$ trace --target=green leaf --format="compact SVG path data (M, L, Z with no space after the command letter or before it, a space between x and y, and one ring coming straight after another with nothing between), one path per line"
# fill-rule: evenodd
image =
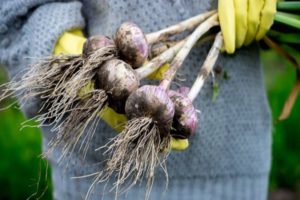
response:
M227 70L224 70L224 74L223 77L225 80L229 80L230 78L230 76Z
M299 20L300 20L300 15L286 12L276 12L284 16Z
M292 27L296 28L300 30L300 19L298 15L295 15L281 12L277 12L275 15L274 21L277 22L285 24Z
M215 102L217 97L218 97L219 93L219 85L217 81L213 81L213 92L212 101Z
M277 40L278 42L283 43L300 44L300 33L282 33L278 31L270 30L267 35Z
M277 5L277 10L288 11L300 11L300 1L291 1L293 2L280 1L282 2L278 2Z

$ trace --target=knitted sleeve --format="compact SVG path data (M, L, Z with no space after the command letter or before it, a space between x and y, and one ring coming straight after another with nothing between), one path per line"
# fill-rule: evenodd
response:
M83 28L85 23L81 11L82 4L78 1L58 2L54 2L50 0L29 0L25 1L17 0L7 0L2 3L0 10L0 64L5 66L9 74L10 78L17 78L23 70L38 59L51 55L56 42L59 37L64 31L76 28ZM21 105L22 109L28 117L34 116L37 111L37 101L33 100L34 101L27 102L26 105Z

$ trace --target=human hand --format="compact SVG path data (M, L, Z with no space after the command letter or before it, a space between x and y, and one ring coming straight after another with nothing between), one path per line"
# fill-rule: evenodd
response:
M242 47L240 46L248 45L254 41L262 39L273 23L274 16L276 11L276 0L218 0L218 11L220 24L224 39L224 43L225 51L230 54L234 53L236 49Z

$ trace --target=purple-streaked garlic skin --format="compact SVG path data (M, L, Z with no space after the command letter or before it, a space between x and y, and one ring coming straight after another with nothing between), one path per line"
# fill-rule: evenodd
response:
M115 41L117 48L118 49L120 58L129 63L134 69L139 67L145 62L148 57L149 53L149 49L147 41L145 36L142 30L135 23L131 22L123 22L116 32L115 37Z
M196 110L193 105L192 102L187 96L175 91L170 90L168 93L169 96L173 102L175 106L175 112L172 126L173 128L171 132L171 135L176 138L179 138L184 139L188 138L196 132L197 127L198 123L198 119Z
M119 113L125 113L125 103L127 99L130 94L138 89L139 85L139 80L135 72L130 65L123 61L118 59L112 59L107 61L101 66L100 70L97 74L97 83L99 88L105 90L109 98L109 104L113 109Z
M151 117L159 128L161 136L164 136L170 133L170 130L175 111L174 109L174 105L172 101L165 90L158 86L145 85L141 87L129 96L126 103L125 108L126 115L129 119L143 117Z
M176 91L181 94L185 96L187 96L190 90L190 88L188 87L182 86L180 87L176 90Z
M114 40L106 36L102 35L97 35L95 36L89 37L84 44L83 49L83 55L87 57L88 56L95 52L97 50L103 47L115 45Z

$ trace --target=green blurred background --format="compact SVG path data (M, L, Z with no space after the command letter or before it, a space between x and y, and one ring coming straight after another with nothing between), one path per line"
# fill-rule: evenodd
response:
M15 107L0 112L0 173L0 200L35 199L52 199L51 192L51 185L50 170L46 162L40 158L41 150L41 135L39 130L34 128L27 128L20 130L21 124L25 119L21 112ZM279 115L285 100L295 80L295 73L293 67L285 60L272 51L262 51L261 55L265 73L265 79L269 100L273 113L273 158L271 175L270 180L270 192L273 194L279 191L287 193L290 199L297 199L297 195L300 191L300 97L297 101L290 118L286 121L280 122L276 120ZM0 66L0 83L5 83L7 79L5 71ZM11 102L3 102L1 106L9 104ZM281 199L272 197L272 199Z

